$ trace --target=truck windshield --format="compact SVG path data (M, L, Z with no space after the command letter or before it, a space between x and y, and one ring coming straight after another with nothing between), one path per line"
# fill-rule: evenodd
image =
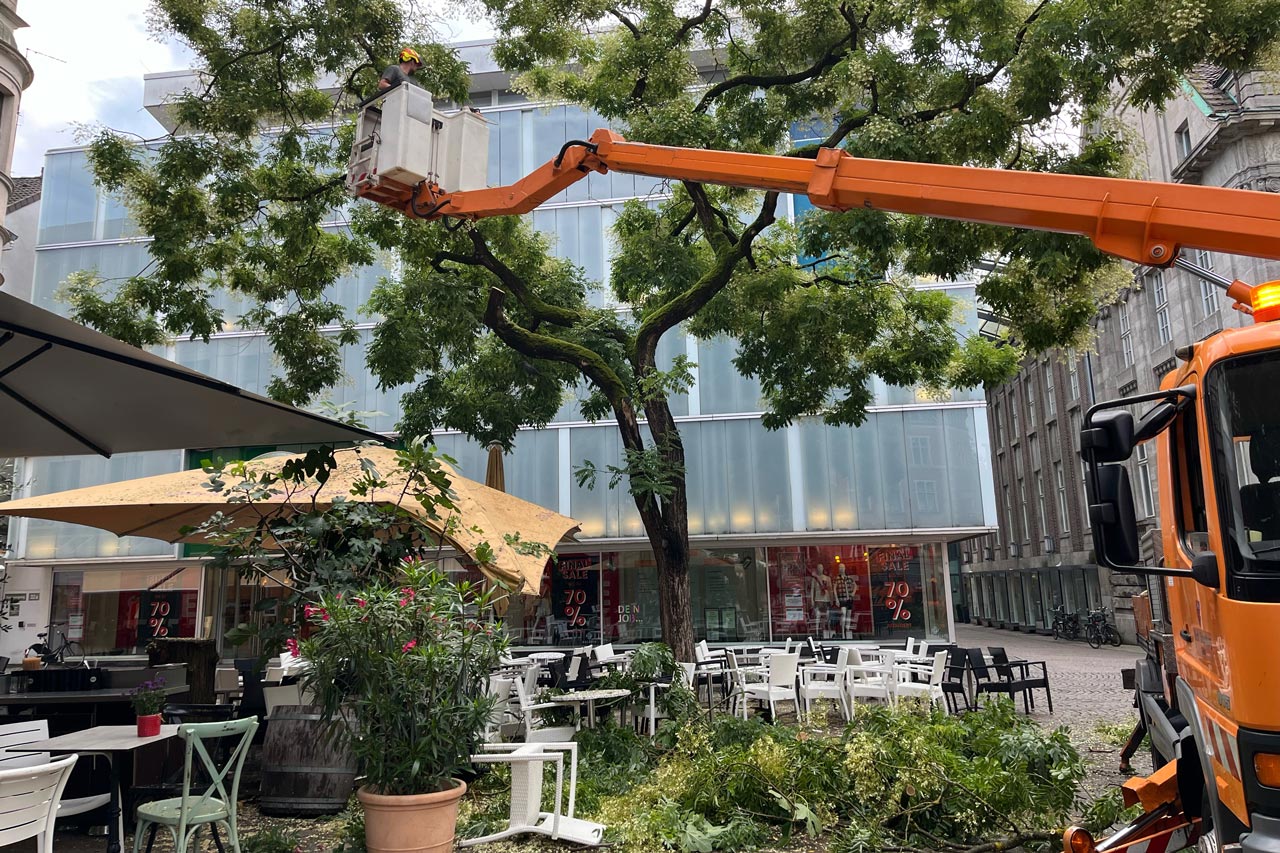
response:
M1243 573L1280 571L1280 392L1280 353L1270 352L1228 359L1208 371L1206 401L1214 460L1213 467L1222 519L1228 565Z

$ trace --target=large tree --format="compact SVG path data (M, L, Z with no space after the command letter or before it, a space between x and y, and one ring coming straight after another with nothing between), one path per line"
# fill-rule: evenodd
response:
M210 291L231 290L254 306L242 321L265 329L284 369L268 390L282 400L304 403L341 378L340 347L356 340L349 317L323 295L337 277L387 251L399 257L396 272L379 283L368 307L378 322L368 360L387 387L412 382L400 428L413 436L451 427L482 441L512 442L518 426L547 424L570 389L586 387L583 415L616 421L625 455L609 476L630 490L657 560L664 636L684 660L692 658L685 455L668 400L689 381L689 363L658 364L659 338L680 324L698 336L729 335L740 341L736 368L763 384L769 428L812 414L834 424L861 423L873 374L897 385L968 386L1005 377L1016 367L1017 349L957 335L950 299L903 283L918 275L956 277L983 261L998 262L977 291L1031 350L1081 339L1097 306L1126 274L1082 239L861 210L811 214L794 229L781 220L778 195L679 183L656 207L630 202L615 224L618 249L608 282L587 281L581 269L556 258L525 218L501 218L455 228L419 222L365 202L343 209L342 170L351 138L350 104L373 90L378 72L405 42L424 53L423 84L442 97L466 100L467 71L452 51L434 41L423 9L395 0L155 0L155 29L190 45L203 71L198 89L174 104L179 129L147 150L105 128L93 140L90 159L100 184L126 198L143 230L153 235L151 266L110 290L86 274L66 288L78 317L124 339L147 344L172 334L209 337L224 322ZM1206 59L1237 69L1248 66L1280 31L1280 0L777 0L472 0L498 32L494 57L531 96L583 105L634 140L813 157L818 145L792 146L796 125L818 126L822 144L865 157L1102 174L1125 170L1124 142L1103 120L1113 92L1147 105L1175 92L1181 72ZM1082 147L1059 144L1061 128L1087 123L1095 131ZM589 290L604 287L630 312L591 308ZM690 61L695 52L713 59L712 73ZM345 227L321 229L342 210Z

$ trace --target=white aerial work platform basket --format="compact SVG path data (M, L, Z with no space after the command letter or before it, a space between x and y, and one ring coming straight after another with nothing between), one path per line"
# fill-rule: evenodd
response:
M357 196L377 187L389 189L412 189L424 181L445 193L463 190L484 189L487 185L489 127L483 116L466 109L447 115L434 109L431 93L419 87L405 83L362 103L348 166L347 190Z

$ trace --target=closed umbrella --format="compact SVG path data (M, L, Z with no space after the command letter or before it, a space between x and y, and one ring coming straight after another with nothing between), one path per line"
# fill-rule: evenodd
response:
M335 451L336 466L325 483L308 487L307 495L314 493L317 506L327 506L339 499L399 504L420 516L425 525L458 550L475 559L483 544L489 544L494 556L486 563L476 560L484 574L518 592L537 593L547 556L523 553L506 541L503 534L519 534L521 541L536 543L552 548L579 529L576 520L462 477L445 465L460 523L448 524L449 518L429 519L411 493L401 502L405 481L394 450L383 447L364 447ZM183 534L183 527L196 527L218 511L248 526L258 521L258 514L285 513L291 511L286 494L268 495L250 504L227 502L225 496L207 489L208 475L200 469L192 470L55 493L0 504L0 515L47 519L96 527L124 536L142 536L173 542L206 542L200 533ZM362 459L372 463L388 485L360 497L351 496L352 485L363 478ZM280 455L248 463L257 473L278 472L292 456ZM228 486L235 486L236 479L228 473L224 478Z
M5 293L0 293L0 458L98 453L106 458L116 453L165 449L346 442L381 439L380 435L259 396L123 343Z
M500 442L491 442L488 446L488 454L485 478L485 485L490 488L505 492L504 452Z

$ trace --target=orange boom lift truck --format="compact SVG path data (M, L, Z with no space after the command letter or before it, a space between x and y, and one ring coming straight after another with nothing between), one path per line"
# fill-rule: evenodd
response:
M362 106L346 182L352 194L394 207L412 218L469 220L529 212L587 174L616 172L806 195L818 207L837 211L864 208L1085 235L1101 250L1140 265L1183 267L1224 289L1236 308L1253 316L1253 325L1221 332L1179 350L1180 366L1165 376L1160 391L1099 403L1086 412L1081 438L1097 560L1115 570L1147 575L1156 619L1145 627L1151 652L1136 666L1139 708L1151 738L1156 773L1124 784L1126 801L1143 806L1142 817L1103 841L1075 827L1064 836L1064 853L1162 853L1197 844L1207 852L1238 845L1244 853L1280 853L1280 417L1280 280L1255 286L1222 278L1182 258L1184 248L1280 259L1280 195L1212 187L862 159L828 148L809 159L638 144L605 129L566 144L554 159L510 186L486 188L488 126L468 111L447 115L435 111L428 92L403 85ZM1144 441L1157 444L1163 565L1141 566L1133 499L1125 462Z

